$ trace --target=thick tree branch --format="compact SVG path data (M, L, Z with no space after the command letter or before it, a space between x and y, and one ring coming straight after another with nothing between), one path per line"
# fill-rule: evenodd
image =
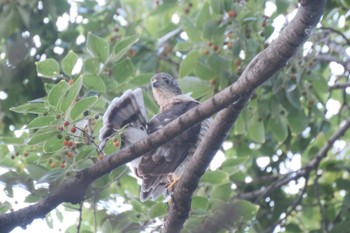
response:
M321 16L325 5L325 1L310 0L301 2L302 6L293 20L273 43L268 48L257 55L249 64L238 81L229 87L231 94L245 95L242 89L238 90L234 87L240 86L244 89L247 96L256 88L268 79L281 68L286 65L286 63L294 54L299 46L307 39L311 32L318 22ZM213 125L211 127L201 145L197 150L186 170L179 181L174 191L172 198L172 203L169 208L169 213L165 225L165 233L175 233L181 230L185 221L188 217L190 209L192 195L198 184L200 178L204 173L210 162L222 143L245 103L245 100L241 99L238 106L232 105L218 114Z
M125 148L88 168L78 172L74 178L65 182L52 191L50 195L37 203L28 207L13 212L0 215L0 232L7 232L18 226L24 227L35 219L44 217L49 212L64 202L79 203L82 199L89 184L98 178L110 172L114 169L146 153L153 148L161 145L178 135L184 130L205 119L236 101L241 96L245 96L268 79L271 75L284 66L290 57L294 54L298 47L305 41L320 18L326 1L316 0L301 1L302 6L295 18L285 29L280 35L280 37L265 50L253 59L238 81L195 108L183 115L163 129L155 132L148 137L142 140L137 143Z

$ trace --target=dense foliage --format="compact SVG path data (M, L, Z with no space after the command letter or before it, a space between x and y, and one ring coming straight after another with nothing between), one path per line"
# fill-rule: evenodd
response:
M297 5L296 0L263 1L254 0L158 1L73 1L69 4L64 0L49 1L25 0L9 1L3 0L0 6L0 88L1 92L0 105L0 166L6 169L0 176L0 186L9 199L13 198L13 187L19 187L29 191L24 202L33 203L48 195L51 189L73 176L75 171L88 167L105 156L97 151L98 136L103 114L110 100L131 88L142 87L150 117L159 110L152 99L148 84L153 73L161 71L170 73L177 77L183 91L202 101L235 82L251 59L268 45L272 37L278 34L284 22L290 20ZM300 232L346 232L350 218L349 169L349 133L338 139L321 163L309 168L307 175L293 180L300 170L312 161L329 139L349 116L349 33L349 1L329 1L323 19L309 40L285 68L257 90L246 108L241 114L221 150L222 161L214 159L217 169L208 170L202 178L199 188L193 197L192 213L183 230L187 233L215 210L220 203L234 201L236 212L231 227L239 231L256 232L271 231ZM138 198L139 188L137 181L125 166L96 181L89 188L82 210L82 221L79 225L81 232L93 232L97 229L106 232L124 232L159 231L168 206L163 200L140 202ZM104 152L108 155L120 148L120 134L108 143ZM11 201L0 200L0 214L12 210ZM291 181L275 189L269 186L285 176ZM245 198L244 194L265 188L269 191ZM76 232L76 224L69 227L67 232ZM67 209L80 209L80 206L66 206ZM54 214L64 218L58 209ZM232 199L239 194L244 199Z

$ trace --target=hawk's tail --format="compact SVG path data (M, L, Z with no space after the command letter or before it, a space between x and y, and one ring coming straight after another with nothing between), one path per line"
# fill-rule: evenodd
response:
M142 92L140 88L133 90L129 90L124 93L121 97L114 98L108 108L103 117L103 127L100 129L99 138L101 141L99 148L100 151L102 151L108 139L116 133L120 129L129 124L130 124L128 128L140 129L144 132L146 132L146 126L148 121L145 108ZM137 137L135 138L127 138L128 141L134 141L139 140L138 135L131 135L130 132L125 132L126 137Z

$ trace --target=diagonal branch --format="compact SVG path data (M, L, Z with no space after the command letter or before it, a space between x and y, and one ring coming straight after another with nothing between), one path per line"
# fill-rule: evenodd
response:
M296 51L298 47L305 41L320 18L325 4L325 0L301 0L302 6L299 11L294 20L286 27L284 32L280 34L279 38L265 50L253 59L239 80L203 103L181 116L176 120L172 122L161 130L157 131L146 138L107 157L88 168L77 172L74 178L63 183L50 193L50 195L35 204L13 212L0 215L0 232L7 232L18 226L25 227L37 218L41 218L60 204L64 202L79 203L82 199L89 184L98 178L109 173L114 169L148 152L153 148L161 145L168 141L193 125L200 122L205 119L236 101L240 96L245 96L271 77L271 75L284 66L288 60Z

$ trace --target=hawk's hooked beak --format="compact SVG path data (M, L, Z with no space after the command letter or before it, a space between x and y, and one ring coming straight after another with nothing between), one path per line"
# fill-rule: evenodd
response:
M157 88L160 86L158 82L154 80L152 83L152 87Z

